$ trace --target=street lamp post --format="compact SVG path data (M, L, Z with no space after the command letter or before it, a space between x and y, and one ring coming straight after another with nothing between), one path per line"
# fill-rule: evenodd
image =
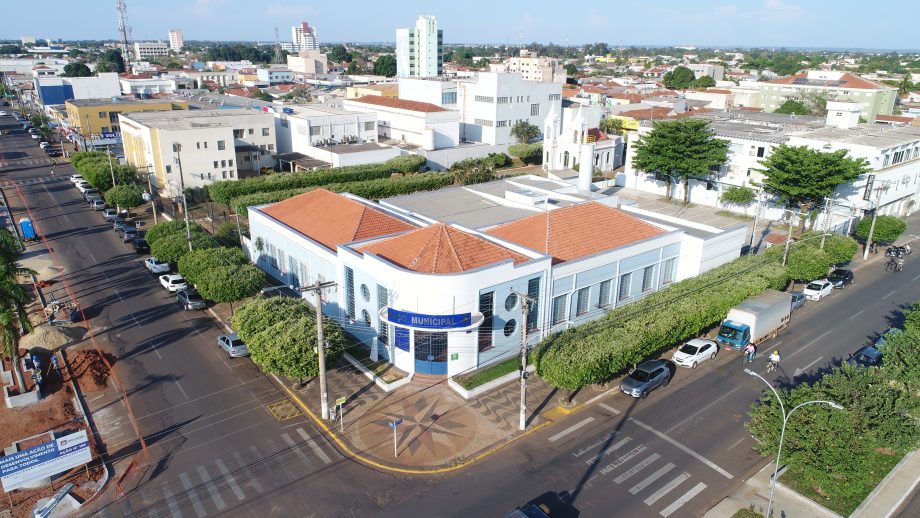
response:
M842 410L843 406L837 403L826 400L815 400L804 402L794 407L787 413L780 396L771 383L753 370L746 368L743 372L760 379L770 388L779 403L783 418L783 422L781 430L781 435L775 460L775 465L771 485L771 489L766 516L771 516L772 506L776 485L776 481L780 462L785 430L791 415L798 409L805 406L815 404L825 404L830 406L835 409Z

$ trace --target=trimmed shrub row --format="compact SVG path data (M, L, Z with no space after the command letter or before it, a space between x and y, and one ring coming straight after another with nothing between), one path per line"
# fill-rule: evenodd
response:
M311 190L322 187L335 192L348 192L365 198L374 200L421 191L438 189L452 184L453 178L450 174L440 173L422 173L411 175L372 180L344 183L334 183L326 185L304 188L255 193L234 198L231 202L231 206L237 213L245 215L249 206L273 203L284 200Z
M517 144L509 146L509 154L516 157L520 158L523 163L530 164L538 164L542 162L543 147L541 143L536 143L532 144Z
M426 158L415 155L408 155L393 158L381 164L373 164L324 169L313 171L293 173L279 173L234 181L229 180L217 182L207 187L210 200L230 206L233 199L250 194L318 186L331 183L340 183L388 178L396 173L413 173L426 163Z
M782 289L788 281L785 268L769 258L761 256L745 256L696 277L682 281L666 289L654 293L635 303L614 309L602 318L546 337L535 349L535 362L538 374L555 387L573 390L589 384L602 382L653 354L699 334L725 317L729 309L745 299L769 288Z

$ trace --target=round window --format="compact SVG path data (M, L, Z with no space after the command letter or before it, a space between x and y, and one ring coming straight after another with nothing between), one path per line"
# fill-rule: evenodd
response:
M360 288L362 296L365 302L369 302L370 298L370 292L368 287L366 284L362 284Z
M516 320L512 319L505 323L504 328L504 335L507 337L512 335L516 330L517 325Z
M504 305L506 310L509 311L513 310L516 307L518 298L515 293L511 293L506 297Z
M366 310L362 310L362 317L365 323L369 326L371 325L371 317L368 311Z

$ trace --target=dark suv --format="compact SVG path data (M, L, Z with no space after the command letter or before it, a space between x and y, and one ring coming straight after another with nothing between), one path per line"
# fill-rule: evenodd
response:
M847 284L852 284L854 280L854 276L852 271L847 269L836 269L828 275L827 280L837 289L843 289Z

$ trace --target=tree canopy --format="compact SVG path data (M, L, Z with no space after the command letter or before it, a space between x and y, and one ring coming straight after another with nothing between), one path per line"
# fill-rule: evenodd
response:
M348 52L345 46L341 44L333 46L331 50L327 53L327 57L330 62L341 63L347 62L351 62L353 58L352 54Z
M88 77L93 75L93 73L88 66L82 63L70 63L66 65L65 64L62 75L64 77Z
M635 151L633 164L637 169L650 173L661 173L666 176L667 190L667 198L671 198L671 176L682 178L684 186L684 202L689 202L689 180L690 176L703 177L709 176L712 167L724 164L728 155L728 142L715 137L710 130L708 121L697 119L683 118L678 120L657 122L651 131L640 136L634 147Z
M518 143L525 143L523 144L531 143L537 139L540 135L540 128L523 119L519 119L511 126L511 135L516 139Z
M104 197L107 204L111 206L130 209L139 206L144 203L143 195L145 191L140 185L134 184L121 184L113 187L104 193Z
M667 88L678 90L681 90L689 88L695 79L694 72L688 68L683 66L676 66L673 70L666 73L663 77L662 81Z
M876 224L873 233L873 241L884 243L894 243L906 229L906 223L897 217L885 215L881 215L876 218ZM861 219L857 224L855 230L855 235L861 239L867 240L872 220L872 216Z
M265 284L265 274L258 268L250 263L241 250L237 248L217 247L218 248L197 249L182 256L178 264L179 272L187 279L194 284L204 298L220 303L231 303L256 294Z
M396 75L397 69L396 57L390 54L386 54L378 57L374 64L373 70L375 75L381 75L387 77L393 77Z
M812 113L810 109L802 102L794 99L787 99L780 107L775 110L775 113L795 115L811 115Z
M106 49L99 57L97 61L97 72L114 72L121 73L125 72L126 68L125 62L120 50L121 49Z

